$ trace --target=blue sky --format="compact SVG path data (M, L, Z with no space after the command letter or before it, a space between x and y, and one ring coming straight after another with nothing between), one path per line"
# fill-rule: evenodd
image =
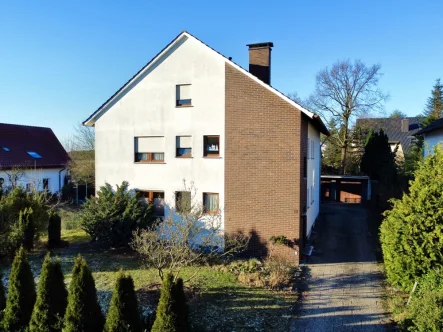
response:
M360 59L368 65L381 63L383 75L380 86L392 96L386 104L386 112L398 109L411 116L421 113L436 78L443 77L443 44L442 29L443 0L413 1L329 1L277 1L191 1L81 1L42 1L0 0L0 122L45 126L51 127L62 141L71 135L74 125L84 120L161 49L183 30L187 30L226 56L232 56L234 61L247 68L248 62L247 42L274 41L272 64L272 85L286 93L297 91L300 97L306 97L314 90L316 72L340 59Z

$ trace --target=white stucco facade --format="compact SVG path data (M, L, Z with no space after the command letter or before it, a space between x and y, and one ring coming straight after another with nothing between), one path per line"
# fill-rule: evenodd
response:
M37 189L39 192L44 190L43 184L47 179L48 185L48 190L52 193L57 193L62 189L64 182L66 171L64 168L50 168L40 169L28 169L24 170L22 174L17 181L17 185L23 186L25 189L27 186ZM0 170L0 178L4 178L3 189L10 189L11 185L10 179L10 175L14 172L10 170Z
M437 129L424 135L424 152L423 152L425 157L428 155L433 153L435 146L439 144L443 147L443 129Z
M129 182L130 188L146 191L163 191L165 199L165 214L168 210L167 206L175 206L175 192L183 190L183 179L189 184L193 182L197 190L196 199L203 200L203 193L219 193L219 207L223 211L224 201L224 155L225 115L225 63L213 52L194 39L185 38L165 55L151 68L121 97L116 100L95 122L96 146L96 189L108 182L114 186L125 181ZM135 147L134 138L152 136L163 137L164 151L152 151L164 153L164 163L138 163L134 161ZM207 158L203 156L204 135L220 135L219 157ZM191 84L192 107L176 107L176 85ZM192 136L192 158L176 157L176 136Z
M306 211L307 217L307 221L306 236L309 237L313 226L319 214L320 208L320 180L321 164L320 133L310 122L308 125L308 143L307 176L307 207Z

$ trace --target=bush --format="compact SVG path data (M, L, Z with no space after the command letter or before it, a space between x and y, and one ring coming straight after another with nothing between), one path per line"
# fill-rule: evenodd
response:
M22 211L20 211L19 218L19 225L20 233L23 237L23 245L26 250L32 250L34 245L34 241L35 229L33 218L33 213L32 208L26 208Z
M148 205L144 202L140 200L132 193L128 189L129 185L126 181L114 191L109 183L101 187L98 193L98 197L93 197L87 200L83 207L81 214L81 221L83 229L95 240L107 246L127 246L131 240L133 231L146 228L151 225L155 218L152 206Z
M99 305L94 280L91 272L85 261L80 255L76 258L72 272L72 278L69 287L68 303L64 320L64 332L87 332L102 331L104 326L104 317Z
M141 323L136 294L134 288L134 282L130 275L125 275L121 270L117 278L108 313L105 326L105 331L110 332L121 332L125 331L136 332L142 331Z
M175 332L178 318L176 312L174 312L173 302L174 302L172 289L174 286L173 278L172 274L167 274L164 279L162 285L160 297L156 312L156 318L152 327L151 332Z
M22 246L18 251L13 261L9 279L8 294L4 316L4 329L7 331L21 331L28 327L28 326L36 299L35 285L30 266L27 260L25 251Z
M406 317L400 324L401 330L410 331L443 331L443 270L439 269L430 272L419 280L417 289L413 296L411 303L410 303Z
M49 214L48 233L48 248L52 248L60 246L61 240L61 219L59 215L54 211L53 211Z
M2 281L3 277L3 276L0 272L0 323L3 319L3 315L6 304L6 300L5 289ZM1 331L1 326L0 329Z
M47 253L44 260L41 273L38 287L37 298L32 315L30 325L30 332L52 332L61 331L63 326L63 318L66 310L68 293L65 286L63 273L59 261L52 262L49 252Z
M176 313L177 320L176 325L176 331L184 332L189 331L189 310L185 293L184 292L184 284L182 279L179 277L172 287L173 306L172 311Z
M21 187L17 187L6 195L2 195L0 202L0 255L13 255L22 243L23 237L17 236L20 230L19 219L21 211L31 208L33 212L33 222L35 231L34 235L34 239L37 239L40 234L47 231L48 215L48 207L49 197L47 193L42 193L34 192L28 193Z
M392 209L385 212L385 218L380 228L380 237L388 280L391 284L404 290L410 290L416 279L434 269L443 265L443 237L442 233L443 225L443 152L441 148L436 148L435 153L424 159L415 174L415 180L411 182L409 194L404 194L402 198L392 200L393 205Z

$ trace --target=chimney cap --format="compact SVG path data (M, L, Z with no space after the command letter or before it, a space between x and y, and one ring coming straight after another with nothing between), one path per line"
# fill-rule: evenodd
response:
M274 47L273 42L262 42L258 43L254 43L245 45L249 47L249 49L253 48L270 47Z

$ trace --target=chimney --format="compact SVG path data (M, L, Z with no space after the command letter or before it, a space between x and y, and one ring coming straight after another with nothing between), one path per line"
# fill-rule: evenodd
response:
M401 120L401 131L404 132L409 132L409 119L405 119L407 118Z
M262 42L264 43L248 44L249 50L249 72L264 82L270 85L271 79L271 51L273 46L274 46L272 42Z

